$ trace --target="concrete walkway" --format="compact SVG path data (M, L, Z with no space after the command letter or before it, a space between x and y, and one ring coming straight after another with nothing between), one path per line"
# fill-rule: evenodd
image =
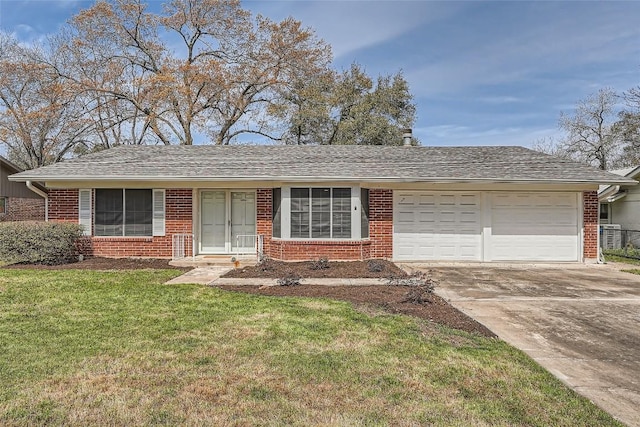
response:
M237 286L247 285L258 286L277 286L277 279L249 278L226 278L220 277L233 268L226 266L208 266L206 267L199 267L187 272L182 275L168 281L164 284L199 284L211 286L218 286L222 285ZM341 279L325 278L309 279L301 279L300 283L304 285L343 286L361 286L380 285L385 284L385 279L364 279L360 278L352 279L345 278Z
M492 265L442 266L432 264L423 266L411 265L413 269L429 270L438 284L435 291L454 306L483 324L508 343L522 350L566 384L629 426L640 426L640 276L619 271L619 266L605 265L578 266L574 265L514 265L497 267Z

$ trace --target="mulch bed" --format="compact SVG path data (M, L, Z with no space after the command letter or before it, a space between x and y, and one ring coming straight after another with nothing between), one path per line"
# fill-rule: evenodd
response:
M234 278L271 278L276 279L296 275L301 278L386 278L392 276L406 276L406 273L391 262L384 260L358 261L319 261L289 262L277 261L268 259L257 265L232 270L221 277Z
M453 328L490 337L496 336L482 325L456 309L435 294L429 294L427 301L419 304L404 301L410 288L406 286L316 286L310 285L262 287L256 286L226 286L219 286L225 290L280 297L293 296L329 298L352 302L358 307L380 309L390 313L411 315ZM282 262L269 260L260 265L241 268L230 271L223 277L248 278L281 278L296 275L302 278L382 278L406 276L406 273L389 261L376 260L374 264L367 261L328 262L328 268L313 269L318 266L318 262ZM17 264L3 267L5 269L32 269L55 270L74 269L97 270L168 269L188 271L192 268L170 266L168 259L120 258L108 258L92 257L76 263L54 266Z

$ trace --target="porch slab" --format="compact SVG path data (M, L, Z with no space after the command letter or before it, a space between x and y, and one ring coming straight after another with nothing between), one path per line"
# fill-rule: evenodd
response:
M239 255L241 256L233 255L198 255L196 256L177 259L170 261L169 265L180 267L195 267L195 268L212 266L217 267L239 268L254 265L257 263L257 257L254 255Z
M166 282L164 283L169 285L176 284L198 284L207 285L217 279L222 275L231 270L234 266L209 266L196 268Z

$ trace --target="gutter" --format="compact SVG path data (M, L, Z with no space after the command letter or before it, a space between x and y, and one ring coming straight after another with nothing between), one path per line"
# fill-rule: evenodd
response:
M16 174L9 177L9 181L26 181L36 179L40 181L55 182L67 182L88 181L99 182L120 181L143 182L167 181L182 182L246 182L251 181L274 182L311 182L315 181L334 182L360 182L383 183L418 183L422 184L431 183L435 184L472 183L511 184L569 184L573 185L582 184L597 184L602 182L589 179L533 179L467 178L435 177L424 178L414 177L410 178L396 177L364 177L342 176L251 176L228 178L230 177L184 176L133 176L129 175L113 176L90 176L84 175L69 177L34 177L28 176L20 177ZM634 180L621 178L623 179L608 181L608 185L635 185L639 183Z
M44 198L45 204L45 221L48 221L48 194L40 189L33 185L32 181L28 180L26 182L27 189L28 188L33 192Z

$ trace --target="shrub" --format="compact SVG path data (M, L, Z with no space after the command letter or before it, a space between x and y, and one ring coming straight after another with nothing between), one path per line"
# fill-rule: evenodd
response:
M330 267L329 263L328 258L324 258L322 257L312 261L309 268L312 270L320 270L329 269Z
M297 274L293 273L289 273L288 275L282 278L277 279L277 284L280 286L296 286L301 285L300 279L301 281L301 279Z
M8 222L0 224L0 262L12 264L13 263L56 265L78 261L79 250L85 246L81 225L68 223L24 222Z
M367 268L369 272L382 272L385 268L384 264L379 260L369 260L367 263Z
M430 275L422 272L416 272L407 277L398 277L396 276L387 278L387 284L393 286L406 286L410 288L401 302L406 302L416 304L422 304L430 302L430 296L434 291L436 283L431 277Z

